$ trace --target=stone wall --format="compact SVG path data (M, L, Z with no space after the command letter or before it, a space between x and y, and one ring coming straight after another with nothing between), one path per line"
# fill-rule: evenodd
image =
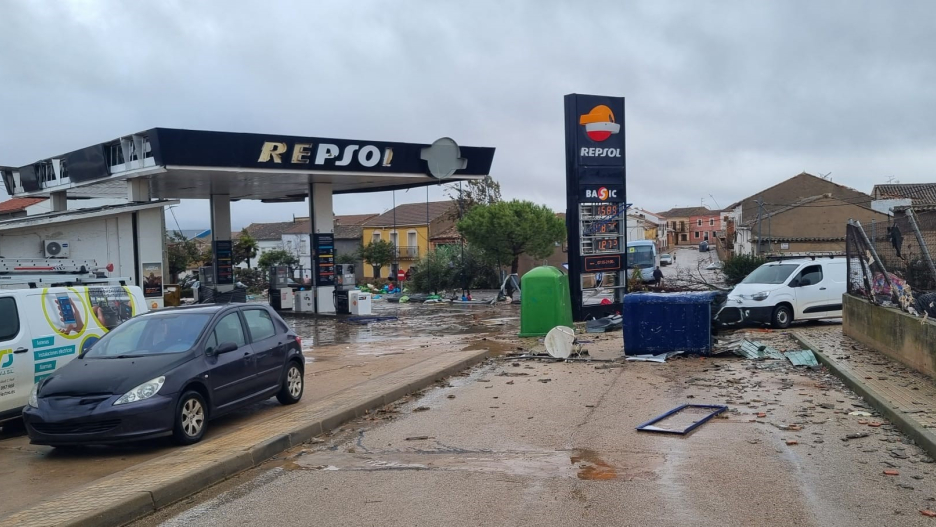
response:
M843 333L847 336L931 377L936 378L936 323L912 316L895 308L888 308L872 305L867 300L845 294L843 298Z

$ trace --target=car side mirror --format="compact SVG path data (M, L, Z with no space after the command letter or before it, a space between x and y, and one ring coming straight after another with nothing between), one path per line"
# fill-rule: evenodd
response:
M231 352L236 351L239 347L236 343L232 342L222 342L213 352L218 355Z

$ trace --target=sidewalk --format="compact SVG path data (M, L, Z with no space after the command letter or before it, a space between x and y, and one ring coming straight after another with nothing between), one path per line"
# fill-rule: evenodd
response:
M794 332L795 337L815 352L820 361L884 416L936 459L936 435L933 431L936 427L936 381L902 364L843 335L841 327L817 328Z
M175 450L169 454L129 468L37 506L22 510L0 520L0 527L116 526L126 523L199 491L251 467L293 446L299 445L313 437L425 387L444 377L449 376L483 360L489 353L487 349L442 353L412 366L381 376L265 421L250 425L218 439Z

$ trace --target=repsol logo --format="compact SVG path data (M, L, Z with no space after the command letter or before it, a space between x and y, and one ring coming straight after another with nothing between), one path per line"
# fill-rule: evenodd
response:
M258 159L259 163L283 163L284 156L293 164L307 164L341 166L348 166L355 160L363 167L374 167L380 165L386 167L391 166L394 150L390 147L385 147L382 152L376 145L346 145L343 150L337 145L325 143L314 145L310 143L299 143L293 144L291 149L284 142L264 142Z
M609 148L587 147L582 147L580 150L580 157L612 157L621 158L621 148Z

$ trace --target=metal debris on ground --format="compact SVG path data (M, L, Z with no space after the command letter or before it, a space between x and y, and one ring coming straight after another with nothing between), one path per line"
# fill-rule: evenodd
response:
M794 366L807 366L812 368L820 366L814 354L811 350L796 350L792 351L787 351L782 353L790 362Z
M635 428L639 431L665 433L685 435L721 413L727 411L728 407L721 405L707 405L685 404L671 410ZM663 421L673 420L680 427L667 427L660 425ZM698 414L697 410L704 410L704 414ZM686 424L687 417L689 422Z
M784 360L783 354L778 350L762 343L758 341L751 342L745 338L735 350L735 354L754 360L762 360L767 359Z
M680 355L684 353L683 351L675 351L659 354L629 355L625 357L625 360L630 361L636 361L649 362L664 363L668 359L674 356Z
M614 315L614 316L598 318L586 321L586 333L602 333L622 329L623 321L623 317L620 315Z

